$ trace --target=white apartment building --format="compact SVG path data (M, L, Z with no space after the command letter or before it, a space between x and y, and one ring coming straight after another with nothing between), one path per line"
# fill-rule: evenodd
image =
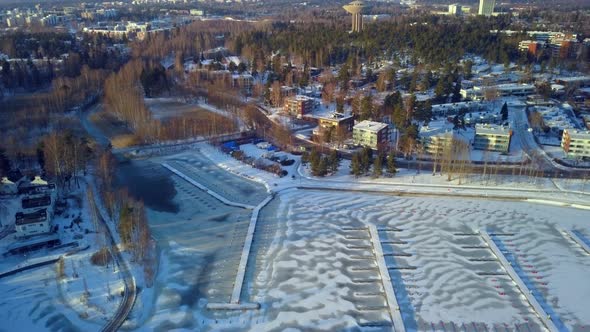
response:
M358 145L372 148L373 149L377 149L381 145L389 143L390 137L389 125L385 123L370 121L366 120L356 124L353 128L353 141L355 145Z
M561 142L561 146L565 153L567 158L571 158L575 159L580 158L590 158L590 131L587 130L583 131L571 129L564 129Z
M450 4L448 7L448 14L458 16L462 15L462 6L458 4Z
M486 124L477 124L475 127L474 149L500 152L505 153L509 152L510 144L512 135L512 131L509 127Z
M479 6L478 15L490 16L494 13L495 0L480 0Z

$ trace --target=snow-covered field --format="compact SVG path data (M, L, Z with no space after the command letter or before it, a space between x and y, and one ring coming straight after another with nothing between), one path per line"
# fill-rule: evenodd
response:
M178 99L172 98L146 98L145 102L148 107L154 118L158 119L162 119L184 115L188 115L200 112L207 112L207 111L195 105L187 103Z
M100 330L100 325L91 323L81 318L69 307L59 291L56 276L56 271L54 265L45 267L14 275L0 280L0 292L2 296L0 303L2 323L0 325L0 330L5 331L95 331Z

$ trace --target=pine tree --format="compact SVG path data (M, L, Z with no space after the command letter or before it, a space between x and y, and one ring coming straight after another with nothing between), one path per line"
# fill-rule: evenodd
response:
M10 170L11 169L11 165L10 161L6 155L5 149L1 148L0 149L0 176L6 176Z
M381 176L382 176L383 170L383 156L380 152L377 157L374 159L373 166L373 177L377 178Z
M362 172L362 169L360 159L360 155L359 153L355 153L352 155L351 166L351 174L355 176L356 177L360 176Z
M330 172L335 173L337 172L338 168L340 165L340 158L337 151L335 150L333 150L330 152L328 164L330 169Z
M316 174L320 176L324 176L327 174L328 168L328 157L323 157L322 159L321 157L318 167L318 174Z
M395 156L394 152L390 152L388 156L387 157L387 172L393 175L393 174L397 173L396 165L395 160Z
M364 173L367 173L370 169L372 154L372 149L367 147L366 147L360 152L361 154L360 160L361 164L361 168Z
M309 158L312 174L312 175L317 176L319 175L320 171L320 165L322 158L321 159L321 154L315 149L313 149L310 154Z
M505 121L508 119L508 107L506 101L502 107L501 112L502 120Z

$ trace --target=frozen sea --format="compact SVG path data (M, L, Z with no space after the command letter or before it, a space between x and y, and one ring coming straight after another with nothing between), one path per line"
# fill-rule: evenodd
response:
M590 212L581 210L519 202L431 197L400 197L378 194L316 190L289 190L281 193L262 210L248 263L241 301L261 303L259 311L208 311L205 303L229 301L251 210L228 207L160 166L164 161L228 199L247 204L259 203L267 194L263 186L223 171L198 153L188 153L148 162L149 175L166 177L174 189L170 210L150 208L149 219L162 252L152 317L141 328L159 330L184 329L206 331L282 331L289 330L314 331L389 331L391 321L379 271L376 266L367 225L377 224L391 279L407 331L543 331L544 327L529 303L502 268L477 231L486 231L499 234L508 251L515 256L532 283L570 331L590 330L590 283L585 282L590 269L590 256L559 230L576 229L590 237Z

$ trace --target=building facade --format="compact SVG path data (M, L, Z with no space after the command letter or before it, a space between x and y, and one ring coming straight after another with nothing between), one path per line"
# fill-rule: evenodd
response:
M313 112L315 105L315 100L309 97L301 95L295 95L297 96L290 97L285 99L285 103L284 108L287 112L295 116L300 117L306 114Z
M343 130L350 133L353 129L354 123L353 116L351 115L347 116L338 114L334 114L333 116L329 117L318 117L318 123L319 127L324 129L332 127L336 130Z
M335 113L328 117L318 117L318 126L313 132L314 136L323 136L323 139L327 139L324 135L329 132L332 135L337 137L331 137L331 139L338 138L344 138L349 137L353 129L354 123L354 119L352 115L346 115Z
M571 158L575 159L582 158L586 159L590 158L590 131L583 131L568 129L564 129L562 136L561 145L565 153L567 158Z
M479 6L478 15L490 16L494 13L495 0L480 0Z
M448 14L456 16L461 16L463 12L462 11L462 6L458 4L450 4L448 7Z
M15 215L15 221L16 237L22 238L36 235L49 233L51 230L50 217L46 209L41 209L34 212L27 213L23 212L20 212Z
M454 131L450 129L446 128L432 128L428 126L424 126L420 128L419 134L420 140L425 152L433 156L438 156L442 155L444 150L450 145L454 142L459 139Z
M390 140L390 136L389 125L384 123L369 121L365 120L357 124L353 128L353 141L355 145L358 145L372 148L373 149L377 149L379 146L388 144Z
M509 152L510 144L512 135L512 131L509 127L485 124L478 124L475 128L474 149L507 153Z

